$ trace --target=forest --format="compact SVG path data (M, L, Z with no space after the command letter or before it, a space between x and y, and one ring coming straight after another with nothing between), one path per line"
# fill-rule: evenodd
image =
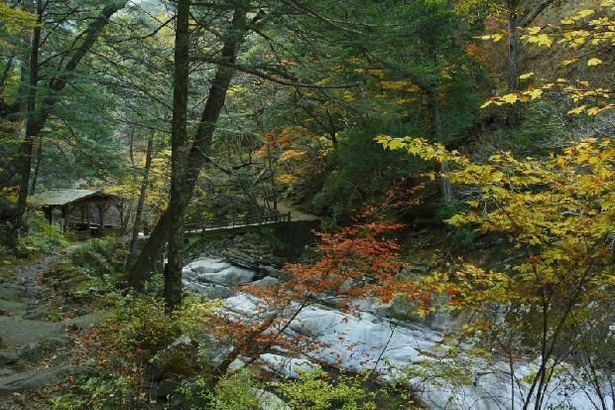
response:
M0 409L486 409L615 409L615 0L6 0L0 2Z

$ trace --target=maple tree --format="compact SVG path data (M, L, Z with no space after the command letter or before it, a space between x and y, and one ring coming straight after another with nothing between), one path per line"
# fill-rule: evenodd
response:
M572 354L593 329L577 326L610 301L615 279L613 260L612 238L615 219L615 147L611 138L589 139L573 144L561 153L542 160L516 159L509 153L494 153L484 165L476 163L454 151L447 151L443 146L412 138L398 139L383 136L378 139L388 149L401 149L428 160L448 161L455 167L444 176L453 183L480 187L480 199L466 202L470 209L452 217L448 222L454 225L469 225L483 234L492 233L503 235L511 246L509 263L495 271L464 263L455 274L441 273L429 276L412 284L412 288L420 287L430 301L445 293L450 309L467 309L477 314L476 330L487 330L498 340L510 326L518 331L514 347L503 343L499 346L512 355L519 355L527 348L540 356L539 368L531 378L524 408L541 408L552 372L565 361L573 359ZM435 306L424 304L424 313L429 312ZM504 322L497 313L504 309Z
M578 71L587 72L587 79L562 77L551 79L540 78L540 74L533 71L519 74L519 79L528 82L528 88L489 99L483 106L513 104L528 102L544 98L548 94L558 90L569 97L575 106L567 113L576 115L584 113L592 117L615 107L613 101L613 90L606 84L596 84L592 79L592 69L612 60L606 50L615 44L615 25L611 17L615 4L612 0L604 0L594 8L582 9L570 16L564 17L556 24L528 27L524 29L520 38L530 44L546 48L558 47L566 49L568 53L560 62L560 66L570 71L576 64ZM526 80L533 79L534 83Z
M506 355L512 364L524 356L538 355L537 370L523 379L530 384L522 400L523 408L543 408L553 373L567 370L566 362L573 362L584 376L590 378L601 408L608 408L606 386L613 384L612 373L605 364L614 354L601 341L613 341L604 312L611 306L615 272L613 265L613 240L615 221L615 149L611 135L600 138L588 138L569 142L565 148L544 158L517 159L509 152L498 152L479 163L457 152L419 138L406 137L397 139L382 135L376 139L387 149L405 151L431 162L448 162L452 168L440 176L459 186L473 186L481 191L473 200L465 200L468 210L457 214L448 220L451 225L468 227L480 233L502 236L509 248L506 263L488 266L459 261L454 272L429 274L411 281L407 286L421 289L420 308L423 315L432 313L442 301L448 309L473 312L474 321L466 326L465 331L479 339L488 352ZM549 47L556 43L580 52L574 57L563 62L564 66L580 63L590 69L600 65L606 57L602 45L613 44L612 23L603 13L614 8L613 1L602 1L599 10L582 10L554 25L527 28L522 36L527 42ZM613 108L613 94L608 88L582 80L560 78L555 81L538 81L525 90L490 99L482 107L540 100L552 96L551 90L559 89L578 105L567 114L596 116ZM512 396L519 380L511 363L510 371ZM519 76L523 80L533 78L536 74L532 72Z
M399 247L389 233L403 226L378 216L375 207L367 207L353 225L341 228L335 233L321 232L317 234L319 242L315 249L316 253L310 262L286 264L281 271L284 281L270 286L247 285L241 289L258 298L257 312L249 321L230 315L217 316L217 325L213 330L219 338L233 345L233 350L211 374L217 380L225 374L229 365L240 355L253 360L273 346L279 346L290 351L304 353L318 347L318 343L301 335L291 336L285 332L301 311L307 307L316 304L323 304L345 310L359 309L354 303L357 299L377 297L386 302L393 296L399 282L397 276L404 267L398 255Z

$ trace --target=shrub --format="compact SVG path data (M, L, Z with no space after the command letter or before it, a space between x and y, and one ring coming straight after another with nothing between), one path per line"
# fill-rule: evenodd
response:
M375 396L372 392L367 391L363 388L361 379L341 377L334 383L329 375L323 371L317 371L303 373L298 381L289 380L272 384L285 399L290 408L297 410L324 410L332 408L337 408L347 410L372 410L377 408L373 400Z
M182 335L193 337L204 331L209 312L213 310L211 302L202 303L199 299L186 298L182 307L172 313L167 313L162 299L149 295L120 295L116 293L115 298L116 302L115 313L112 317L91 330L77 345L83 347L82 356L84 361L83 372L74 382L70 391L52 401L53 408L60 410L78 408L105 409L126 409L151 408L156 398L149 395L156 389L147 388L149 383L170 377L181 379L193 376L204 367L196 345L192 342L170 346Z
M86 242L71 254L71 259L73 263L81 268L84 273L94 276L101 277L107 275L115 275L121 272L123 268L123 261L125 260L126 250L125 246L119 243L110 241L103 239L93 239Z
M59 249L67 244L67 240L56 228L51 225L42 217L31 217L28 221L28 233L24 236L20 237L17 241L16 251L17 255L28 255L46 253Z

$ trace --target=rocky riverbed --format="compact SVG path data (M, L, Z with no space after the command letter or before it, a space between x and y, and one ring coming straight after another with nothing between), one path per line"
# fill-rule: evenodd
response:
M302 334L321 344L321 348L292 355L265 353L258 359L262 366L286 376L296 377L300 369L313 368L324 361L330 365L355 372L370 371L378 375L383 382L406 383L430 409L504 409L521 408L529 387L525 380L539 367L537 362L522 360L512 363L472 355L472 345L463 346L459 353L450 356L451 348L457 342L448 339L441 326L437 329L418 324L390 319L387 307L373 300L359 301L361 309L355 314L344 313L321 304L315 304L305 307L293 319L286 331L289 335ZM224 313L249 321L262 312L262 301L253 296L233 291L236 286L256 281L261 286L272 286L281 281L273 267L269 267L269 275L265 276L242 266L237 266L224 259L201 257L184 268L184 281L188 288L213 298L224 299ZM598 405L599 400L592 385L584 381L580 372L572 366L563 365L560 373L553 375L545 405L557 408L591 409ZM515 378L510 377L513 366Z

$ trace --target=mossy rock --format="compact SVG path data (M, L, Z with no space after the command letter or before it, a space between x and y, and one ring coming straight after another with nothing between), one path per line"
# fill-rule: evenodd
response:
M160 381L170 379L180 379L194 377L202 371L202 365L199 356L197 343L184 336L180 338L164 350L158 353L152 361L153 365L153 379Z

